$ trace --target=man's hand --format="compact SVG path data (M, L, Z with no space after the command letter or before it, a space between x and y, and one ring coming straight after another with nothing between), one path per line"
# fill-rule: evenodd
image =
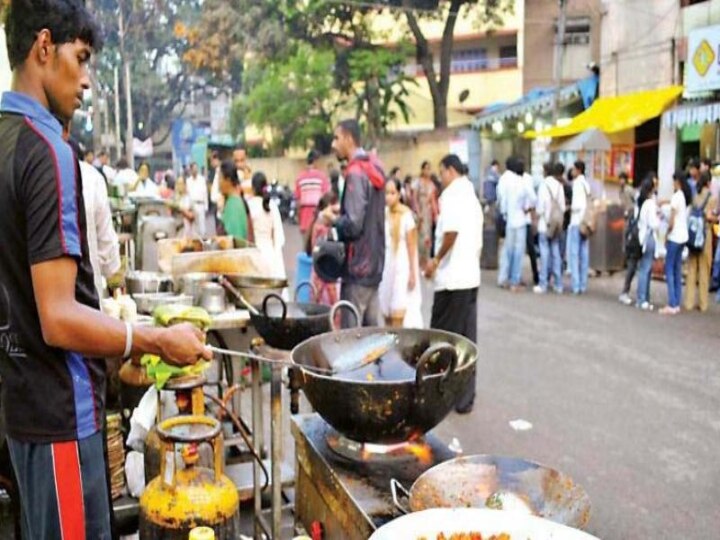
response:
M413 291L417 285L417 281L416 276L414 271L411 271L408 282L408 291Z
M329 205L321 214L322 218L326 225L331 226L336 222L338 213L336 209Z
M431 258L426 264L424 274L426 278L430 279L434 278L438 266L438 262L436 258Z
M212 353L204 344L204 333L190 323L183 323L162 330L157 339L157 344L161 351L160 355L164 361L170 364L178 366L193 365L200 359L212 360Z

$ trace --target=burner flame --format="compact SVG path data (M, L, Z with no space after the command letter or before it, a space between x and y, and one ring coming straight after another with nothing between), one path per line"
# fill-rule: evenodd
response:
M421 442L410 442L407 447L407 451L415 456L422 465L428 465L432 463L433 459L433 455L431 447L427 443Z

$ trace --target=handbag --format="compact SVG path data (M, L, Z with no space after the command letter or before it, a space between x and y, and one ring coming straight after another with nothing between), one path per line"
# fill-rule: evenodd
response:
M587 238L591 236L595 233L597 225L597 215L594 203L594 199L588 189L585 189L586 195L586 207L582 217L582 220L580 224L580 232L583 237Z

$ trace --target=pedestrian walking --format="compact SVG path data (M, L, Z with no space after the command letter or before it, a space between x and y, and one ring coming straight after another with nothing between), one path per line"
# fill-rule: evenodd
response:
M710 277L713 255L712 249L713 243L712 224L717 222L717 217L713 211L716 207L716 200L712 196L710 189L711 176L705 172L700 175L697 185L697 193L692 201L688 219L689 225L688 257L687 264L687 288L684 305L685 311L691 311L695 308L697 295L697 303L699 310L703 312L708 309L709 301Z
M509 285L511 291L516 292L521 290L522 264L526 251L527 217L533 206L535 195L528 183L523 180L523 165L520 160L513 158L508 160L508 170L510 174L504 174L500 181L501 186L498 191L498 201L505 223L505 236L498 280L500 286Z
M336 193L332 190L322 196L318 205L314 222L306 237L306 246L305 250L308 256L312 256L313 251L320 241L328 239L330 228L320 214L327 208L339 205ZM313 286L316 297L315 301L319 303L332 306L339 300L339 285L337 281L330 282L324 280L318 276L313 266L311 273L311 282ZM334 212L339 212L339 206Z
M224 234L230 235L237 239L245 241L252 241L250 225L249 211L241 190L241 183L237 175L237 170L234 162L227 160L221 164L221 173L220 190L224 199L223 213L221 218Z
M209 196L207 183L205 177L199 173L197 162L190 165L190 175L186 177L186 183L187 191L193 204L194 223L194 227L200 237L205 239L206 233L206 215L209 208Z
M379 162L362 148L359 123L352 119L341 121L335 129L332 147L338 158L348 160L345 181L345 187L339 214L332 206L325 209L322 214L327 224L335 229L338 239L346 244L347 259L342 275L341 298L354 304L358 308L363 326L379 326L380 320L378 289L382 276L385 254L385 192L385 174ZM343 319L347 324L350 319L346 313Z
M677 315L680 311L682 292L682 257L685 246L689 238L687 218L687 206L693 202L692 191L686 176L683 171L678 171L673 175L674 185L674 192L670 204L670 213L666 246L665 273L668 292L668 304L659 311L664 315Z
M636 207L636 200L638 195L636 191L633 187L630 181L627 173L623 171L617 176L620 184L619 193L620 204L623 209L626 219L633 213Z
M525 171L524 162L521 162L523 171L522 178L525 184L526 192L531 195L526 213L526 253L529 258L533 282L533 286L539 285L538 258L538 237L535 213L535 209L537 202L537 193L533 177Z
M285 239L281 215L276 202L271 199L266 175L259 170L253 174L252 179L253 196L246 200L247 208L253 225L254 237L254 243L256 247L270 266L272 277L283 279L287 278L284 264L283 249Z
M308 154L306 159L307 167L298 175L295 185L295 197L298 209L300 231L303 235L309 230L313 223L317 206L321 197L331 189L330 181L325 173L316 167L320 154L315 150L311 150Z
M434 292L431 322L431 328L453 332L464 336L475 343L477 338L477 296L480 283L480 269L479 260L482 247L483 213L472 184L466 175L467 171L458 156L450 154L444 157L440 165L443 189L439 202L439 217L435 242L437 255L429 261L425 271L426 277L434 279ZM473 375L456 406L456 411L462 414L471 412L474 403L476 379L473 366Z
M497 191L499 179L500 179L499 164L498 160L493 159L490 166L487 170L483 184L483 202L486 204L494 204L497 200Z
M105 411L106 366L103 358L139 356L149 352L177 365L194 364L200 357L210 360L213 354L201 343L202 332L188 324L171 328L135 327L104 315L100 310L89 253L83 194L78 181L79 165L63 136L62 123L70 122L84 92L90 90L89 63L99 39L98 26L80 0L55 0L49 10L47 2L12 0L4 18L13 91L4 92L0 101L0 139L3 143L0 165L0 238L0 345L1 407L10 457L18 486L24 539L111 539L111 508L103 430Z
M640 243L640 257L636 264L638 277L636 307L645 311L651 311L655 308L650 302L650 288L653 263L656 257L657 236L660 226L659 211L656 200L657 179L655 173L649 173L644 179L640 187L636 205L638 214L637 223L637 230Z
M430 162L424 161L421 167L421 173L414 188L415 202L415 208L417 209L418 229L418 242L420 267L424 269L431 256L433 240L433 230L438 214L438 191L432 180L432 172Z
M618 300L624 305L631 305L633 301L630 294L633 279L637 273L643 254L643 245L644 239L640 232L639 222L642 204L648 197L647 192L641 202L639 198L639 193L632 188L622 184L623 180L621 178L621 187L620 198L625 214L624 241L623 250L624 248L626 270L623 288ZM649 172L642 182L641 187L648 182L657 187L657 178L655 172ZM627 185L627 173L620 173L625 176L624 181Z
M585 294L587 290L589 267L589 237L582 234L581 227L590 199L590 187L585 177L585 163L579 160L574 163L573 170L571 216L569 231L569 264L571 275L573 294Z
M545 177L539 188L537 209L539 242L540 250L540 263L539 282L534 289L535 293L542 294L547 292L552 268L553 286L556 293L562 294L563 288L561 248L561 238L563 230L563 221L565 210L565 199L563 187L561 180L564 173L564 166L560 163L553 164L547 163L544 167Z
M420 275L418 259L417 230L412 211L402 202L400 196L402 184L399 180L391 178L386 184L385 193L386 206L385 211L385 260L382 279L379 290L380 308L387 326L395 327L422 328Z

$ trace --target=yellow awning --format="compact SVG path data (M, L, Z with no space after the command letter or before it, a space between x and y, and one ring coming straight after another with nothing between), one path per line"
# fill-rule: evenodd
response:
M589 129L594 128L607 133L614 133L635 127L649 120L662 114L683 92L683 86L669 86L661 89L637 92L613 97L602 97L597 99L591 107L574 117L570 123L564 126L558 126L533 134L528 133L528 137L563 137L577 134Z

